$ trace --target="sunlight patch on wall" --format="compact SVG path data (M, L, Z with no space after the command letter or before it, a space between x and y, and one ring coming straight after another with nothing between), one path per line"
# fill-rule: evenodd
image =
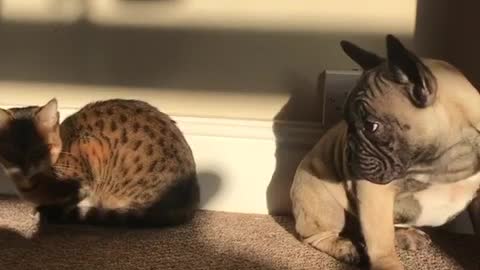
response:
M163 27L180 27L218 29L243 29L273 31L308 31L332 33L357 33L370 34L390 32L409 35L413 33L415 28L416 0L407 0L394 2L379 0L339 0L335 1L319 0L299 0L295 1L277 0L249 1L223 0L220 5L217 0L186 0L182 1L172 0L144 1L104 0L3 0L1 4L1 13L3 21L38 23L72 23L84 17L97 24L114 26Z
M369 0L362 1L352 0L339 0L335 1L319 0L303 0L291 1L279 0L247 1L225 0L220 3L216 0L150 1L90 0L91 7L89 15L90 19L96 23L110 25L157 26L163 26L246 29L269 30L310 31L335 32L355 32L368 34L390 32L409 34L413 33L415 25L416 7L416 0L395 1Z
M29 23L73 23L83 16L85 8L86 1L80 0L2 0L0 3L1 19L6 22Z
M78 108L90 102L114 98L135 99L144 100L170 114L180 116L189 116L231 118L266 120L272 120L289 98L289 93L248 93L226 92L215 92L198 90L178 89L156 89L137 87L131 87L84 85L49 83L31 83L8 81L0 81L0 106L8 104L13 106L42 105L55 96L64 108Z

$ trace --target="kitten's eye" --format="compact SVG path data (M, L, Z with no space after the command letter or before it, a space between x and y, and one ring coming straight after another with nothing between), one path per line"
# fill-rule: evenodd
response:
M364 129L367 131L371 133L373 133L377 131L379 127L379 123L377 122L369 121L365 121L364 125Z

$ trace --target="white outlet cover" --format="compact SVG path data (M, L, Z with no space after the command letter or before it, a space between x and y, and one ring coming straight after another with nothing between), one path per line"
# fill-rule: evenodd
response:
M332 126L343 118L343 110L346 97L356 83L362 72L358 70L326 70L320 75L319 82L319 89L322 102L323 111L322 112L322 123L326 129L327 128Z

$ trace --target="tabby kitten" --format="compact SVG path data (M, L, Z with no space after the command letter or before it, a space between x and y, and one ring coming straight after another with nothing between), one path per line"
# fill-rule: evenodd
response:
M170 117L142 101L117 99L91 103L66 119L59 126L59 114L57 110L57 103L55 98L42 107L15 108L7 110L0 109L0 154L3 164L22 197L36 205L41 217L51 222L96 224L103 225L154 226L179 224L191 219L199 199L199 190L192 152L181 132Z

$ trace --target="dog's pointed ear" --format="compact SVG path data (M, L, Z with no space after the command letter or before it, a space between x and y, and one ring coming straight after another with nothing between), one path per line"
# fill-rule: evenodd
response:
M389 69L392 74L393 79L401 83L410 83L414 85L409 91L410 97L416 106L423 108L429 106L434 102L436 95L436 85L434 76L428 67L413 53L404 47L402 43L397 38L392 35L387 35L386 39L387 53L387 58Z
M344 52L356 63L364 70L367 70L375 67L382 63L385 60L374 53L367 51L348 41L342 40L340 44Z

